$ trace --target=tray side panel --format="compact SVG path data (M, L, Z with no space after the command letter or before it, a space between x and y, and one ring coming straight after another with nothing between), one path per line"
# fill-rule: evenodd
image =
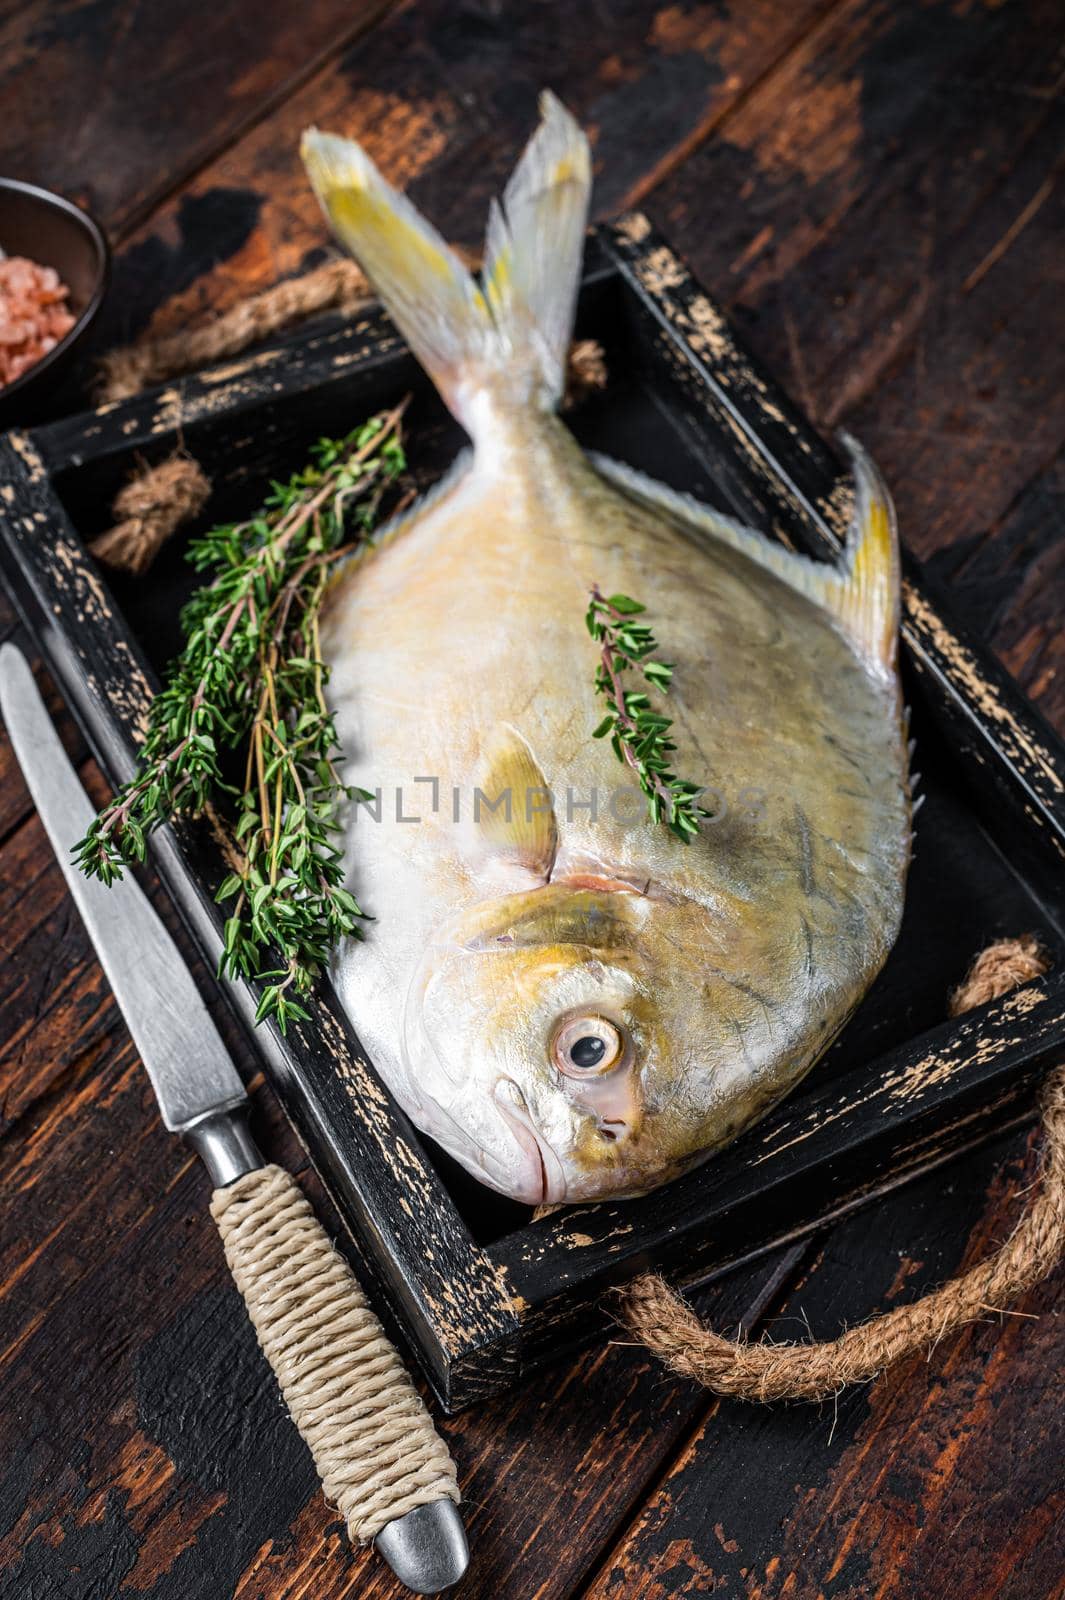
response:
M510 1379L518 1324L500 1273L473 1243L445 1188L421 1150L409 1125L369 1065L327 984L313 1002L313 1022L283 1035L271 1026L254 1027L255 994L251 985L227 984L226 994L255 1041L288 1115L414 1340L430 1381L446 1404L453 1404L452 1383L461 1374L463 1404ZM130 775L153 690L150 674L50 484L45 466L30 437L16 433L0 441L0 480L13 488L13 500L0 502L0 568L108 776L117 784ZM186 823L153 836L153 861L194 937L212 963L221 951L221 916L208 887L213 873L209 846L200 829Z
M736 512L812 555L834 558L843 544L851 505L850 484L837 456L740 344L726 318L642 214L634 213L602 231L602 248L631 287L634 315L646 324L660 354L658 382L667 374L671 401L698 457L711 463ZM996 838L1007 836L1009 853L1043 876L1044 904L1060 932L1065 926L1065 751L1053 731L990 652L957 628L916 560L904 552L902 642L909 665L921 681L928 704L953 754L965 766L982 819ZM721 434L731 438L735 451L722 463Z

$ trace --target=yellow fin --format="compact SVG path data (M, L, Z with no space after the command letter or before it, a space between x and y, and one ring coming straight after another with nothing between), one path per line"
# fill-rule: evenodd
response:
M533 355L548 398L553 405L561 399L577 294L591 183L591 158L587 137L555 95L545 91L540 98L541 122L505 188L501 206L494 203L490 211L485 250L485 291L505 342L512 349Z
M895 673L900 602L900 574L896 518L890 494L872 460L850 435L841 435L851 457L855 491L855 506L845 548L840 563L821 562L791 551L738 521L623 465L598 455L591 457L597 470L630 497L737 550L825 610L846 635L862 661L879 676L891 678Z
M510 724L501 724L483 751L480 777L473 796L473 818L482 844L493 853L502 855L544 880L550 873L559 844L552 794L541 769L525 739Z
M311 182L334 232L360 263L407 343L433 380L449 407L475 437L484 411L475 398L486 391L522 405L551 406L561 397L578 285L591 178L589 144L576 122L555 97L545 92L540 101L541 122L504 191L502 205L493 204L488 221L484 293L462 261L406 197L391 187L357 142L310 129L302 137L301 152Z
M496 341L492 321L483 296L466 266L405 196L391 187L357 142L311 129L303 134L300 153L325 215L341 242L355 255L408 344L452 408L462 383L463 369L484 358Z
M901 578L896 516L892 498L874 462L850 435L841 435L850 454L854 479L855 505L846 545L843 569L826 584L826 600L867 660L891 675L896 668L901 596Z

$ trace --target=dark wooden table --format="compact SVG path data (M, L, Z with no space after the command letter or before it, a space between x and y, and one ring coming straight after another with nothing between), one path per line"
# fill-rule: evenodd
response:
M325 234L296 158L297 134L309 121L357 135L454 239L476 247L486 208L533 120L536 89L552 84L595 138L600 215L639 202L733 313L745 337L825 429L845 421L870 446L895 489L904 535L1053 721L1065 729L1065 545L1063 40L1061 0L744 0L743 4L622 0L431 0L391 7L383 0L235 0L215 7L176 0L33 0L0 8L0 169L88 200L110 229L118 253L105 339L174 329L320 259ZM380 1562L351 1550L284 1412L221 1261L200 1170L161 1129L146 1082L5 745L0 751L0 1363L0 1593L11 1600L326 1600L397 1593ZM928 1595L1037 1600L1065 1594L1062 1278L1060 1273L1008 1316L995 1316L834 1405L765 1408L713 1402L619 1340L540 1377L515 1396L445 1425L462 1472L474 1558L462 1597L617 1600L706 1593L837 1600ZM1012 1133L834 1226L813 1243L731 1276L698 1299L714 1323L786 1338L819 1336L921 1292L1004 1237L1036 1167L1033 1135ZM259 1118L270 1152L299 1171L301 1151L261 1093ZM21 637L11 609L0 599L0 637Z

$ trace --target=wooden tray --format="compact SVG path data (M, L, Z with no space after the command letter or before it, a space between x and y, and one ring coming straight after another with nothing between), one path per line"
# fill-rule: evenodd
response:
M412 1129L374 1073L327 985L313 1003L313 1021L284 1039L267 1027L253 1032L268 1075L446 1408L456 1410L517 1381L523 1372L604 1331L603 1290L653 1263L692 1284L793 1236L1030 1111L1037 1078L1065 1047L1065 872L1065 750L994 661L953 627L912 561L906 561L903 664L926 793L902 933L886 969L836 1045L792 1097L734 1145L689 1176L642 1200L568 1208L542 1220L476 1184ZM106 772L117 782L130 774L142 719L160 670L178 645L177 611L193 580L176 539L142 581L104 579L85 551L135 460L157 461L182 440L215 482L207 521L245 516L259 501L265 481L299 465L321 432L337 433L411 389L411 454L428 481L445 467L462 440L383 315L374 313L159 391L0 441L0 568ZM818 555L837 550L849 494L836 456L738 345L724 317L639 214L593 236L577 331L604 344L611 382L570 419L579 437ZM1052 975L958 1021L945 1021L947 995L974 953L995 937L1035 931L1057 961ZM205 829L185 824L156 838L155 862L194 936L212 960L219 949L218 856ZM252 991L235 985L230 998L251 1032Z

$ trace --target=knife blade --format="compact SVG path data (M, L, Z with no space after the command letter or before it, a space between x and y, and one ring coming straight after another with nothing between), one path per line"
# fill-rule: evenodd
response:
M223 1238L226 1257L294 1421L310 1447L321 1477L343 1512L353 1541L373 1543L401 1581L418 1594L434 1594L460 1580L469 1560L453 1461L348 1265L332 1246L291 1175L263 1160L247 1128L249 1105L243 1084L177 946L141 888L129 873L109 887L84 876L71 857L96 812L64 750L24 655L9 642L0 649L0 709L18 760L63 874L152 1083L165 1127L182 1135L203 1159L214 1185L211 1209ZM347 1395L338 1389L337 1373L345 1374Z
M128 873L110 887L85 876L73 861L73 850L94 819L96 812L64 750L24 655L9 643L0 648L0 708L31 795L67 883L152 1084L165 1127L181 1133L200 1118L239 1107L247 1098L240 1078L178 948L134 877Z

